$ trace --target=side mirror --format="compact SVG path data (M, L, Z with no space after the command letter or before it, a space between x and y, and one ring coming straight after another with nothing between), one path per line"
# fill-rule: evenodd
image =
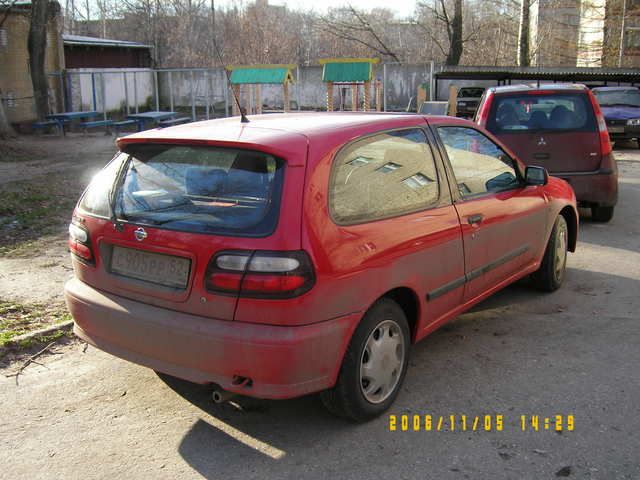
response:
M548 183L549 176L547 171L544 167L534 166L527 166L525 170L525 185L533 185L542 186Z

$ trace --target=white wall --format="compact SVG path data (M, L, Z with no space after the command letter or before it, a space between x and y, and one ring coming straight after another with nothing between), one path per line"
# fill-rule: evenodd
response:
M133 112L137 103L139 107L145 104L151 96L151 105L155 105L153 73L151 69L144 68L130 69L102 69L81 68L67 70L67 74L70 80L71 90L71 110L93 110L93 89L92 72L95 82L96 104L96 111L106 111L121 110L125 103L126 97L130 108Z

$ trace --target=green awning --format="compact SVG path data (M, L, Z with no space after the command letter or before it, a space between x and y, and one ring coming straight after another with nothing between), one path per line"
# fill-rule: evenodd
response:
M290 68L285 67L271 68L234 68L231 73L231 84L281 84L292 80Z
M372 63L368 62L356 62L350 63L344 62L328 63L330 62L324 64L322 81L325 82L361 82L370 81L372 77Z

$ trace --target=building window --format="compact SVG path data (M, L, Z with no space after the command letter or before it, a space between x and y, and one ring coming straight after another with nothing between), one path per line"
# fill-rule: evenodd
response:
M4 28L0 28L0 47L7 47L8 45L8 37L7 30Z

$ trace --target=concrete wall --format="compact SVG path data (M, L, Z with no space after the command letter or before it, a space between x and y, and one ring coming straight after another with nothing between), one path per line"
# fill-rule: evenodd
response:
M154 96L154 87L153 70L144 68L136 69L99 69L84 68L67 70L67 92L69 103L67 107L70 111L85 110L109 111L107 112L119 111L124 114L127 101L131 112L136 110L136 102L139 107L149 104L155 109ZM94 107L93 96L94 84L95 90L96 103Z

